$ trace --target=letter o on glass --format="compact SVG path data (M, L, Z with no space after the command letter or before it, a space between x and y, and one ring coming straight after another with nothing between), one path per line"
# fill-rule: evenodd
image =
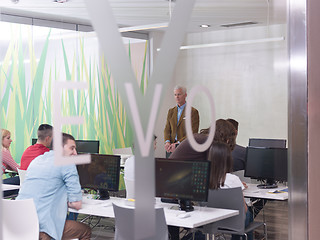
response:
M192 148L198 152L203 152L207 150L211 145L212 142L214 138L215 128L215 110L213 98L207 87L202 86L200 85L194 87L193 87L188 95L188 102L186 106L186 129L187 137L189 141ZM208 138L205 143L201 144L197 143L193 135L191 121L191 108L193 100L196 94L202 92L206 94L208 98L209 102L209 106L211 107L211 125L209 134Z

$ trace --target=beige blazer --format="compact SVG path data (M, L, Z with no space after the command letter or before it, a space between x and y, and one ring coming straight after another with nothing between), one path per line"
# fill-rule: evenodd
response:
M178 124L177 123L177 115L178 111L177 106L176 106L168 110L166 126L164 130L164 141L169 140L170 140L170 143L174 143L176 134L177 134L177 141L181 142L186 138L185 119L185 107L180 117ZM192 129L193 133L198 133L199 127L199 115L198 110L192 107L191 114L191 121Z

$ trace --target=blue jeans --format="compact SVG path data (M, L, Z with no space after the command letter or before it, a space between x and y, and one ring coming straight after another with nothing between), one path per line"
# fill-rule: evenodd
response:
M253 216L252 212L248 209L247 214L246 212L245 227L247 227L253 220ZM242 236L238 235L232 235L232 236L231 240L240 240L240 237ZM248 236L248 240L253 240L253 232L250 232L246 235Z
M76 221L79 214L77 213L69 212L69 214L67 216L67 220L72 220Z

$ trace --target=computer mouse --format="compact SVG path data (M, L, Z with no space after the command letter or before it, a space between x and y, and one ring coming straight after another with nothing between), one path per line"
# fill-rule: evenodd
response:
M190 217L191 215L188 213L182 213L178 215L178 218L182 218L181 219Z

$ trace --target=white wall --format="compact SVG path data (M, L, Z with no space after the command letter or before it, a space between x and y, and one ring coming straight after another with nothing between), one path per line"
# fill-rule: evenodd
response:
M177 61L174 77L171 84L168 88L158 118L155 132L158 136L158 148L155 156L164 157L163 133L168 109L175 105L172 88L177 84L185 85L189 91L194 86L200 84L205 86L209 89L215 100L216 118L233 118L239 121L239 133L237 141L240 145L247 145L250 137L273 138L282 138L287 139L287 119L288 91L287 68L287 47L286 40L275 42L228 46L186 50L182 50ZM277 26L263 27L241 28L230 30L226 30L211 32L187 34L184 45L191 45L205 43L227 42L286 36L286 25L275 25ZM193 104L200 112L200 128L207 128L211 122L210 115L210 108L206 97L202 94L198 94ZM160 37L156 34L154 44L154 49L159 47Z

